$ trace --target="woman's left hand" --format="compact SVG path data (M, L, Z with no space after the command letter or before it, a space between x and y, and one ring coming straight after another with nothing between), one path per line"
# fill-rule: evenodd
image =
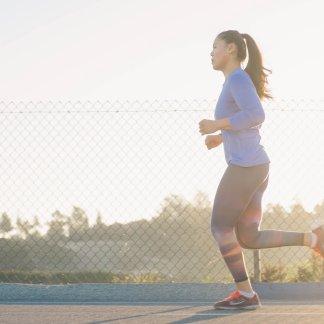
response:
M212 120L204 119L199 122L199 130L201 134L201 135L210 134L215 132L219 130L220 130L217 120Z

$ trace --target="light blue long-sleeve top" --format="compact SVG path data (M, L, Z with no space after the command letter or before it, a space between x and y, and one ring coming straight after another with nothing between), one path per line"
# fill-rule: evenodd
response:
M225 159L227 163L247 167L271 162L265 150L263 145L260 144L261 137L259 131L265 119L265 113L255 87L248 73L239 66L227 76L216 105L214 115L215 119L229 118L232 130L221 129Z

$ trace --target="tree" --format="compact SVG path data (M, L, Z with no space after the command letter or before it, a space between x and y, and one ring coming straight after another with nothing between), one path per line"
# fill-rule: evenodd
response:
M68 223L67 217L59 211L57 209L52 215L52 220L46 224L49 226L46 236L50 239L56 241L63 240L66 238L65 231L66 224Z
M31 230L33 229L34 225L27 220L22 220L19 216L17 219L16 225L17 223L17 227L22 237L25 238L29 235Z
M84 235L89 229L89 224L87 216L85 212L85 211L78 207L74 206L72 214L68 222L69 227L68 230L70 239L75 241L82 240Z
M6 213L2 213L0 223L0 233L2 233L4 237L5 237L7 233L8 233L13 229L10 218L9 217Z
M98 226L102 226L103 225L102 216L100 212L97 213L96 224Z

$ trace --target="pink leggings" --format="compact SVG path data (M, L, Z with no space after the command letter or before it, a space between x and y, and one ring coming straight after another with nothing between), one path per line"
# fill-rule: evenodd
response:
M229 164L223 175L216 192L212 213L211 222L211 231L219 247L221 253L227 266L233 277L235 282L246 281L248 277L242 252L242 247L248 249L254 249L271 248L283 246L300 246L304 245L304 233L302 232L275 230L259 230L260 225L262 218L262 196L268 184L269 176L269 163L247 167Z

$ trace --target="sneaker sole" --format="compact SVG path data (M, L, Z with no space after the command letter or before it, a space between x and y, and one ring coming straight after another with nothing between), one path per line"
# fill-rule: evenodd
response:
M318 231L323 231L322 234L324 231L324 225L322 224L318 226L317 227L312 229L312 232L316 234L317 235L319 240L323 239L322 238L319 233L315 233ZM313 248L312 247L313 252L316 255L320 257L324 258L324 254L319 251L318 251Z
M257 309L262 307L262 305L250 305L248 306L241 306L241 307L239 306L235 307L219 306L215 307L214 305L214 309L216 309L233 310L250 309Z
M322 231L323 234L324 232L324 224L321 224L316 227L311 229L312 232L319 236L320 235L322 234L320 233L315 233L318 231Z

